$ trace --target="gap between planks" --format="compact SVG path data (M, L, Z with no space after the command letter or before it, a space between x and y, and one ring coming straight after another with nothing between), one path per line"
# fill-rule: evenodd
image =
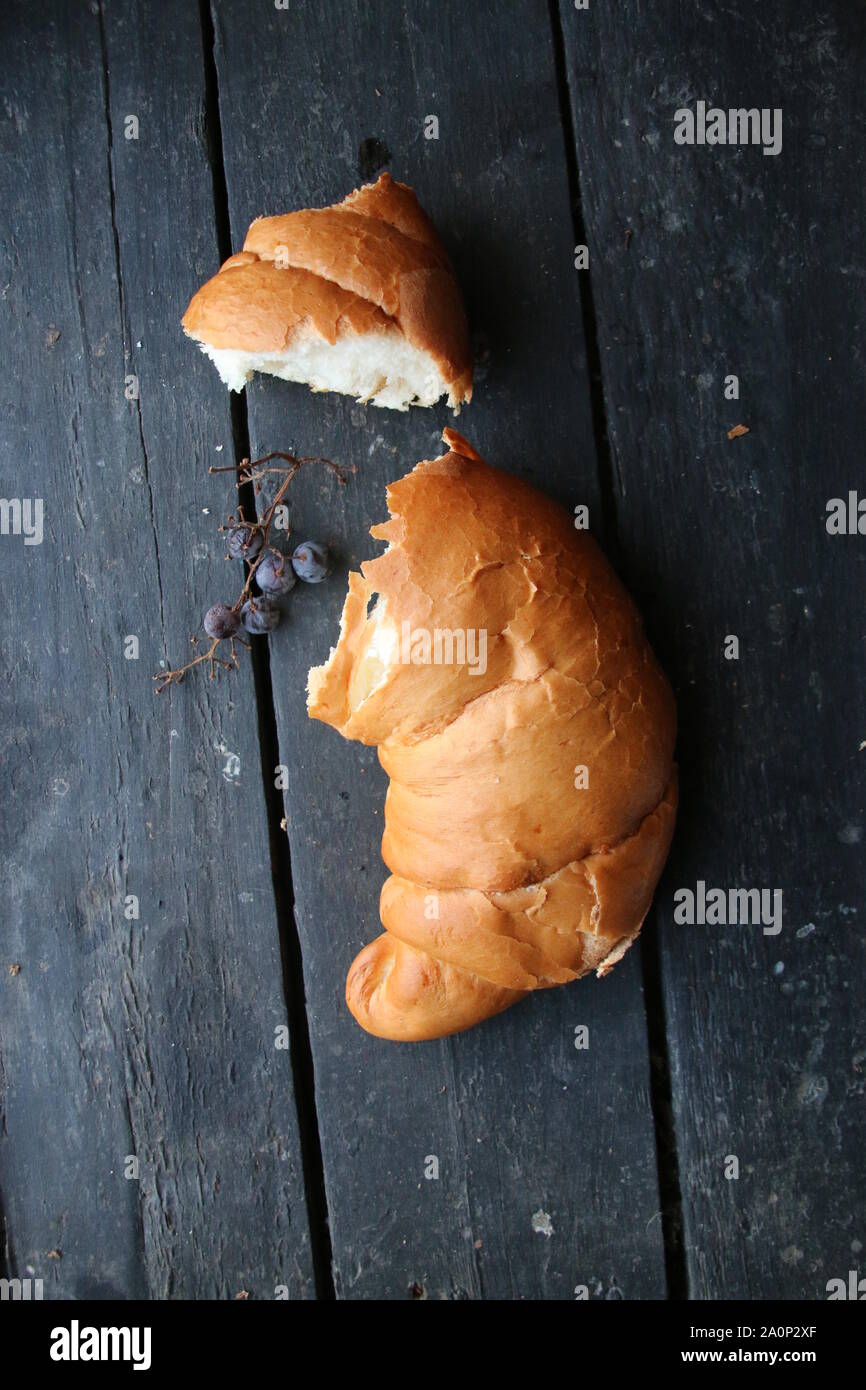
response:
M284 995L289 1026L290 1051L315 1287L318 1301L336 1298L323 1162L316 1107L314 1073L305 998L301 947L294 915L294 896L288 835L282 827L284 807L274 781L274 769L280 761L268 645L254 640L250 645L253 670L261 765L269 838L270 863L276 915L279 928ZM214 56L215 33L209 0L199 0L204 66L204 129L212 180L215 224L220 262L233 253L223 150L217 70ZM230 411L235 460L251 457L246 399L243 393L230 393ZM253 485L248 483L237 491L246 516L254 516L257 510Z
M674 1119L664 996L654 909L639 941L650 1066L650 1096L654 1127L668 1299L683 1300L689 1297L688 1271L683 1240L682 1200ZM619 568L620 555L616 495L616 472L610 444L598 328L591 278L593 258L590 253L589 266L580 283L580 305L587 358L592 419L602 510L602 532L611 561ZM557 90L564 145L575 245L589 245L583 209L577 151L571 108L569 78L558 0L548 0Z

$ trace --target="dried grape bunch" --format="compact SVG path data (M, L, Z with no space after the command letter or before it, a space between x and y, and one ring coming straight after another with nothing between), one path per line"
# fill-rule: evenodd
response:
M281 480L274 496L259 518L247 520L242 503L219 529L226 538L228 558L245 561L248 570L242 590L233 604L216 603L207 610L202 624L210 645L198 652L199 636L190 638L196 654L182 666L159 672L154 677L156 694L182 681L189 671L206 662L212 680L219 668L229 670L238 666L236 644L249 645L239 634L242 628L248 635L265 635L278 625L281 613L277 600L290 592L298 579L314 585L326 577L329 567L327 547L315 541L306 541L289 556L271 543L271 531L292 480L304 465L322 464L345 486L346 471L323 456L301 456L275 451L255 460L243 459L240 464L209 468L210 473L235 472L238 490L250 483L256 494L261 493L265 479L276 474ZM228 643L228 656L218 652L222 645Z

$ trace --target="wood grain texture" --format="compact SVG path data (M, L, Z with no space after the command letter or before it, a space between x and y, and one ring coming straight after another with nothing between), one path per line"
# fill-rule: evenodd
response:
M271 658L281 754L291 781L286 798L338 1297L569 1298L581 1283L596 1297L662 1297L664 1277L639 958L635 952L606 980L540 994L503 1016L453 1040L416 1046L385 1044L359 1032L342 999L346 971L358 948L379 931L377 905L384 870L379 854L385 780L372 750L349 744L305 716L305 675L336 639L347 569L376 552L367 527L384 516L384 483L441 450L440 430L452 418L444 408L400 416L270 379L247 387L252 449L296 448L359 466L346 490L310 473L294 484L294 539L327 539L337 551L337 570L326 585L292 593L289 622L272 642ZM521 474L572 507L586 501L598 527L599 500L580 316L576 305L573 239L548 13L538 4L424 3L408 5L327 4L281 10L222 2L213 6L223 141L233 243L238 248L253 216L337 200L386 162L393 175L412 183L444 236L465 289L477 353L476 398L457 423L490 461ZM574 1028L589 1025L590 1051L574 1050ZM424 139L426 116L439 117L439 140ZM424 1179L426 1157L439 1158L439 1180Z
M862 1264L864 1108L863 765L863 537L826 535L825 502L862 485L864 89L866 34L863 5L630 5L628 19L601 4L579 14L564 0L560 6L599 335L621 547L626 569L680 697L682 804L674 855L657 899L691 1295L697 1298L825 1298L826 1281ZM755 148L677 146L673 113L700 100L722 107L783 108L783 149L775 158ZM700 879L709 886L779 888L784 894L783 932L766 937L759 926L678 926L672 920L673 892ZM740 637L739 662L722 658L726 634ZM724 377L739 375L740 401L724 400ZM724 1179L725 1156L740 1158L740 1180ZM741 422L751 431L730 441L726 431Z
M273 1296L278 1283L300 1298L313 1291L289 1053L274 1048L275 1029L285 1021L251 669L213 685L200 676L156 699L150 678L161 660L182 658L201 613L226 584L233 599L242 577L227 567L215 528L232 490L207 474L208 463L232 457L226 395L179 331L189 290L213 265L216 244L211 185L202 129L202 54L198 13L193 6L52 4L4 7L2 54L4 106L0 128L4 238L0 304L4 350L0 492L45 499L45 542L28 548L11 535L0 540L3 609L3 746L7 804L2 829L4 924L0 1027L0 1174L12 1274L43 1277L46 1298L96 1298ZM139 896L140 921L124 919L124 895ZM125 1180L124 1163L132 1153L141 1161L140 1181ZM123 659L127 634L140 638L140 660ZM139 117L139 139L124 139L128 115ZM139 378L139 401L124 396L129 375Z

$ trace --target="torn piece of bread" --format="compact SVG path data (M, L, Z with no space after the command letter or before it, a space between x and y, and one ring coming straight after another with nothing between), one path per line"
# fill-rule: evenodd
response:
M455 412L472 396L472 365L464 307L452 266L433 226L408 186L395 182L385 172L376 183L352 192L340 205L256 219L248 231L243 251L227 259L218 273L195 294L183 318L183 328L213 361L228 388L240 391L256 371L307 384L315 391L338 391L379 406L405 410L412 404L430 406L445 395Z
M606 974L638 935L667 855L676 816L675 709L672 692L646 641L636 609L596 544L560 507L518 479L489 467L458 433L443 432L450 452L417 467L387 490L391 519L371 530L389 549L350 576L339 641L325 664L309 672L308 712L353 739L375 745L389 778L382 855L391 873L379 900L384 933L362 950L349 971L346 1002L361 1026L377 1036L404 1041L430 1039L464 1029L524 998L528 991L573 981L589 971Z

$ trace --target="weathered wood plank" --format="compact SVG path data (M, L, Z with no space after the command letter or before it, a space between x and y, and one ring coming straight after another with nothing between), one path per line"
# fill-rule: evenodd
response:
M866 24L862 7L824 1L816 6L629 6L629 19L601 5L584 13L560 4L591 264L624 561L680 695L682 808L673 857L658 900L690 1282L694 1298L825 1297L826 1281L862 1264L864 1111L863 933L862 632L863 537L826 535L825 502L862 482L863 319L862 314ZM700 880L713 887L779 888L785 897L781 935L765 937L760 926L679 926L672 923L673 893ZM783 151L674 144L674 114L700 100L722 107L783 108ZM739 636L739 662L722 657L727 634ZM726 375L739 376L740 400L724 399ZM740 1179L725 1181L725 1155L739 1157ZM740 422L752 432L729 441L726 431Z
M358 475L343 492L327 480L300 475L295 489L294 534L333 541L341 563L328 585L292 595L290 625L273 640L271 654L282 761L289 767L288 814L338 1293L342 1297L569 1298L580 1282L611 1296L663 1297L664 1282L645 1029L637 952L605 982L552 991L465 1035L443 1043L397 1047L361 1035L342 1002L345 973L357 949L378 930L377 899L384 872L379 853L384 782L373 751L346 743L305 717L306 669L324 658L336 634L347 568L376 552L367 527L384 516L384 485L423 457L438 454L446 410L400 416L274 381L257 381L247 389L253 450L293 447L358 464ZM544 6L424 2L407 6L346 3L276 9L224 2L214 6L221 114L233 242L238 248L252 216L339 199L390 152L392 174L412 183L448 241L464 287L479 349L478 395L459 425L490 460L533 480L570 506L587 501L598 521L599 505L581 326L573 295L573 239L548 16ZM590 1051L574 1050L574 1027L590 1025ZM439 117L439 141L423 138L425 115ZM440 1180L424 1180L427 1155L439 1158ZM549 1213L553 1235L533 1230L533 1215Z
M212 266L216 252L211 182L202 129L203 73L199 17L194 6L110 4L52 4L7 6L2 52L4 107L0 124L3 238L0 307L6 369L0 387L2 495L44 498L44 544L2 537L4 760L8 802L1 830L6 925L2 971L0 1175L13 1274L44 1277L46 1297L233 1297L240 1289L268 1298L281 1283L297 1298L312 1295L310 1250L288 1053L274 1048L274 1030L285 1018L251 669L213 685L201 677L155 699L151 676L161 660L181 656L200 615L228 581L216 525L230 490L206 466L232 454L225 393L178 330L189 287ZM126 894L138 896L140 920L124 919ZM124 1179L128 1154L141 1162L140 1181ZM141 643L138 661L123 658L129 634ZM129 115L141 123L136 141L124 137ZM124 394L131 375L138 381L138 401Z

